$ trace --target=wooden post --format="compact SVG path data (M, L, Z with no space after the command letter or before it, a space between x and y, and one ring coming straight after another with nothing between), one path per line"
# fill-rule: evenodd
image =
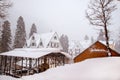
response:
M63 65L65 65L65 57L63 55Z
M27 57L25 58L26 62L26 67L25 67L27 70ZM28 73L28 70L27 71ZM26 73L26 75L27 75L27 74Z
M39 73L39 57L38 59L38 69L37 69Z
M9 59L8 61L8 56L6 56L6 70L5 68L6 72L5 70L6 76L8 73L8 63Z
M29 74L30 76L31 66L31 58L29 58Z
M0 73L1 75L2 66L1 60L2 62L2 56L0 56Z
M1 61L0 66L0 74L4 73L2 72L3 70L2 66L3 68L2 62L2 58L3 56L1 54L1 59L0 63Z
M21 78L23 74L23 72L22 74L23 70L23 56L21 59Z
M6 66L7 62L6 64L7 59L6 61L6 56L4 56L4 75L6 71Z
M11 60L12 56L10 56L10 60L9 65L10 63L9 68L9 73L10 75L11 67Z
M15 67L14 71L16 75L16 64L17 60L15 56L14 59L14 69Z

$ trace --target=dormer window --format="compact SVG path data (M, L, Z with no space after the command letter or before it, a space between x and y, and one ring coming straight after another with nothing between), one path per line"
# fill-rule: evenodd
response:
M41 47L43 45L41 41L40 44Z
M57 37L55 35L54 39L57 40Z
M35 39L33 35L32 40L34 40Z
M35 43L32 43L32 46L35 46Z

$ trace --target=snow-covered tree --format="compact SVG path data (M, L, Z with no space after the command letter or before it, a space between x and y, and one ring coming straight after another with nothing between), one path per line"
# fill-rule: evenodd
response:
M2 25L4 20L8 14L8 10L12 5L12 3L8 0L0 0L0 38L1 38L2 30ZM0 39L0 40L1 40L1 39Z
M9 7L10 8L12 5L12 3L8 0L0 0L0 19L4 19L8 13L7 11Z
M25 44L26 41L26 37L25 24L22 16L21 15L18 19L17 23L17 27L14 40L14 48L22 48Z
M91 43L95 43L93 42L95 41L92 35L91 39Z
M60 38L60 42L63 48L63 50L64 52L68 52L69 42L68 36L66 35L62 35Z
M90 4L88 6L88 10L86 11L86 15L90 23L91 24L97 26L103 27L104 28L105 36L106 44L107 46L108 56L112 55L111 54L109 44L109 40L108 31L107 27L110 25L111 15L112 12L116 9L116 5L114 4L114 0L91 0Z
M104 33L102 29L100 29L99 36L98 34L97 40L100 40L105 41L105 37Z
M11 50L12 49L11 46L11 35L10 22L8 20L4 21L4 24L2 26L2 33L0 43L1 43L0 46L1 52L5 52Z
M37 33L37 29L35 24L33 22L31 29L30 28L29 38L32 34L33 36L33 33Z
M87 35L85 35L84 40L87 40L85 41L89 40L89 37Z
M115 44L115 50L120 53L120 40L118 40Z
M115 50L120 53L120 34L119 32L119 36L115 43Z

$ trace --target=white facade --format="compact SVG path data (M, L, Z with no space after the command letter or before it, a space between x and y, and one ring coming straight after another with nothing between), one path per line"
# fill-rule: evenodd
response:
M68 52L71 56L72 58L76 57L80 52L81 54L81 52L83 49L82 44L81 46L80 42L76 41L73 41L69 43L69 48Z
M40 35L36 33L33 34L26 42L25 46L23 47L28 48L57 48L62 49L61 43L60 43L58 35L56 32L51 32L49 33L45 33Z

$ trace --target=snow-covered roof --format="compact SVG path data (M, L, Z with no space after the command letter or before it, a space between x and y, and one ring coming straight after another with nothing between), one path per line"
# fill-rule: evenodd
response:
M90 43L92 42L89 40L85 41L80 41L80 43L83 48L82 50L84 51L86 49L94 43ZM103 41L99 40L99 42L100 42L105 45L106 45L106 41ZM109 41L109 44L114 44L114 41Z
M56 32L49 32L51 33L47 33L41 34L41 37L44 47L46 47L53 36Z
M71 57L66 53L61 52L60 49L56 48L20 48L7 52L1 53L0 55L10 56L21 57L35 58L38 58L46 55L52 53L60 53L64 55L69 58Z
M41 34L35 33L28 39L26 43L27 43L27 47L29 47L31 43L33 37L34 37L35 43L37 48L39 45L40 41L42 41L44 47L48 47L47 46L54 34L56 34L56 32L51 32L47 33L44 33L40 35Z
M106 41L103 41L99 40L99 42L104 43L102 44L106 45ZM109 44L113 44L115 42L113 41L109 41Z

